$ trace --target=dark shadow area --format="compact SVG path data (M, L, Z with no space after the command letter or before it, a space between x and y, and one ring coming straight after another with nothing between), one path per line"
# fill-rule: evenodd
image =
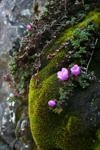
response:
M95 49L92 59L90 63L89 70L89 72L94 71L94 75L95 75L97 79L100 79L100 68L99 70L100 66L100 48L96 47L98 48L95 48Z
M53 148L55 149L51 149L54 150L63 150L61 149Z

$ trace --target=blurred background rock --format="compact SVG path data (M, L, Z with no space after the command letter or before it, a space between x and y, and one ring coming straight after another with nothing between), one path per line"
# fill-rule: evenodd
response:
M7 84L8 84L5 80L4 82L4 77L8 72L9 69L8 64L12 58L11 57L12 53L11 49L20 47L19 46L19 42L21 37L23 37L26 27L29 22L32 22L32 19L41 13L44 7L44 3L48 1L46 0L12 0L1 0L0 3L0 150L29 150L32 148L29 148L27 144L24 144L22 140L21 141L20 136L24 136L22 134L19 136L16 128L16 137L15 135L15 130L16 126L19 128L25 119L25 118L21 117L22 114L23 117L23 113L27 112L26 111L21 114L20 113L19 121L17 120L19 123L19 125L16 125L18 124L15 125L15 114L14 112L17 107L19 107L19 104L9 104L7 97L9 97L9 94L13 92L12 91ZM27 109L25 105L23 109L23 111L25 109L26 110ZM26 120L28 116L29 115L26 115ZM31 132L30 135L31 137Z

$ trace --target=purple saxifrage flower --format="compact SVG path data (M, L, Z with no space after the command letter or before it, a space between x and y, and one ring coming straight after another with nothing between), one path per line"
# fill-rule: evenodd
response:
M33 30L32 29L31 25L27 25L27 29L29 30Z
M72 74L76 76L78 76L80 73L80 67L78 65L74 65L71 69L71 74Z
M56 105L56 101L54 100L50 100L49 102L48 100L48 104L50 107L54 107Z
M60 80L64 81L68 79L69 78L69 74L67 69L66 68L62 68L62 71L58 71L57 76Z

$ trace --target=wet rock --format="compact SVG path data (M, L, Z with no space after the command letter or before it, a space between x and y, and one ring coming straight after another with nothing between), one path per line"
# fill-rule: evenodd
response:
M13 49L11 52L10 50L14 48L17 48L18 50L20 38L24 35L24 30L26 30L26 27L29 22L31 22L35 15L34 13L34 9L33 8L36 2L35 0L21 0L23 1L17 0L3 0L1 1L0 2L0 133L2 137L3 141L3 143L0 137L0 150L7 150L12 149L15 141L15 135L14 131L16 126L15 127L14 116L14 110L11 110L12 104L9 104L6 99L10 96L8 95L13 92L13 89L10 89L7 84L3 79L3 78L8 72L8 64L11 60L12 59L9 55L13 56ZM42 1L38 1L40 9L42 7L45 1L46 0ZM17 105L13 106L16 107L17 107Z
M25 144L21 141L23 140L17 139L16 139L14 147L16 150L30 150L30 147L29 149L28 145Z
M4 143L6 142L1 141L1 138L0 140L0 150L11 150L9 146Z
M30 123L28 115L28 108L27 107L22 111L21 116L21 117L17 123L16 130L15 129L16 138L19 139L20 137L20 142L18 139L18 142L16 140L16 144L17 146L21 144L17 144L19 143L22 143L22 146L26 148L24 149L26 150L30 148L31 150L34 146L35 148L35 143L32 137L30 127ZM17 110L16 114L16 116L18 112ZM21 105L20 106L21 108Z

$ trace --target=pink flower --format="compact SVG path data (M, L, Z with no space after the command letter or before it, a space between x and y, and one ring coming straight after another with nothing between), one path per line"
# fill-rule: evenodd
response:
M27 25L27 29L29 30L33 30L32 29L31 25Z
M78 65L74 65L71 69L71 73L76 76L78 76L80 73L80 67Z
M48 104L50 107L54 107L56 105L56 101L54 100L50 100L48 103Z
M62 71L58 71L57 76L60 80L64 81L68 79L69 78L69 74L67 69L66 68L62 68Z

